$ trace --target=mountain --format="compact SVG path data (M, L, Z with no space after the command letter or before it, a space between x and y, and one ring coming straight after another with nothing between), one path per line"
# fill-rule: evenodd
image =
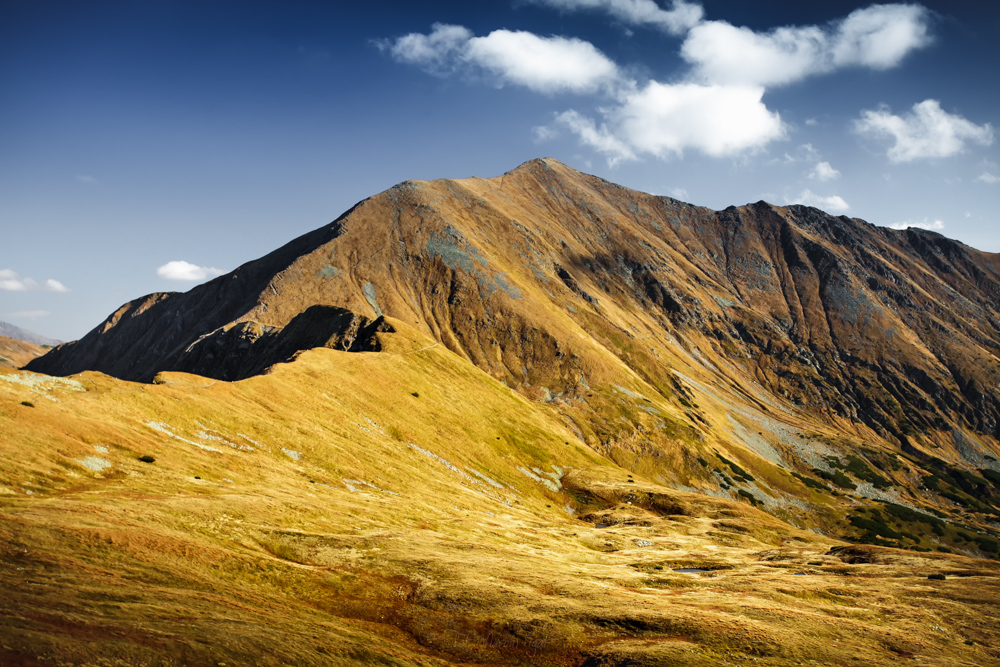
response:
M31 331L27 330L5 322L0 321L0 336L28 342L35 345L46 346L55 346L61 343L60 341L44 337Z
M0 367L21 367L33 359L44 354L47 350L41 346L21 340L0 336Z
M163 646L173 662L247 662L268 654L272 664L508 664L647 665L889 662L918 655L941 665L995 661L1000 545L1000 317L1000 258L927 231L893 231L807 207L755 204L716 211L626 189L547 159L531 161L497 178L406 182L361 202L334 221L189 292L152 294L124 305L80 341L60 345L15 375L1 375L0 494L8 560L40 587L8 585L3 630L56 661L76 655L128 664ZM72 600L46 596L44 585L74 592ZM30 649L5 648L11 661ZM99 635L101 648L79 648Z
M577 395L584 369L607 349L648 380L662 376L669 363L657 362L656 354L700 354L724 359L740 382L759 382L767 391L836 418L862 422L891 439L950 425L999 436L1000 401L993 390L1000 380L998 310L1000 259L924 230L893 231L803 206L775 207L763 202L718 212L636 192L575 171L553 160L535 160L497 179L403 183L354 207L335 222L185 294L153 294L124 305L81 341L63 346L31 365L34 370L62 375L89 369L147 383L161 370L184 370L222 379L242 379L263 370L248 351L246 366L219 350L269 348L305 349L368 324L384 313L412 323L485 370L515 386L545 386L555 394ZM311 306L350 310L356 321L339 310L306 314ZM299 327L313 332L299 342ZM575 342L582 328L591 340Z

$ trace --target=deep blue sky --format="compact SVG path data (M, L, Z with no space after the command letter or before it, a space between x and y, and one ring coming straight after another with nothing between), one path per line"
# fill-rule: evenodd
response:
M549 156L624 185L716 208L766 199L777 204L801 201L882 225L923 224L991 253L1000 247L1000 4L964 1L878 6L855 2L743 2L703 0L701 17L669 25L622 12L653 0L506 0L471 2L135 2L0 0L0 318L64 341L80 337L126 300L154 291L190 289L174 261L226 271L334 218L351 205L402 180L497 175L533 157ZM728 35L741 35L765 50L775 44L786 50L747 69L752 57ZM448 46L433 40L435 23L454 26ZM870 36L869 42L851 42L845 21ZM673 8L669 0L658 0L660 17ZM789 49L821 45L813 55ZM520 58L535 45L542 55ZM679 99L681 112L663 111ZM781 37L770 31L795 26Z

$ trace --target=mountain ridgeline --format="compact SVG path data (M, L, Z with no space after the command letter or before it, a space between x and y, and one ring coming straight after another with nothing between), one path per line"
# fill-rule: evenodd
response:
M998 664L1000 640L1000 259L929 231L892 231L806 207L759 203L716 211L630 190L546 159L529 162L497 178L406 182L363 201L336 220L187 293L153 294L126 304L81 340L61 345L26 365L0 373L0 567L0 664L15 664L510 665L545 664L583 667L831 664Z
M900 442L917 433L961 427L1000 437L1000 317L1000 258L919 228L898 232L804 206L777 207L764 202L716 211L634 191L547 160L533 160L499 178L405 182L362 202L335 221L188 293L153 294L126 304L80 341L62 345L27 367L58 376L94 369L120 378L150 382L160 370L181 370L225 380L242 379L315 346L373 350L376 322L385 314L416 326L489 373L532 395L581 397L606 350L664 391L674 382L659 347L700 359L723 375L740 374L806 410L866 424L880 434Z

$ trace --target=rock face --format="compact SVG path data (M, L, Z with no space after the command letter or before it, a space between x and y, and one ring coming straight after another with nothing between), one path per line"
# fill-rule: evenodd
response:
M153 294L125 305L80 341L63 345L30 364L29 369L62 376L91 368L125 379L149 381L161 370L186 370L221 379L244 379L311 346L374 349L380 316L391 316L424 331L497 378L535 398L580 399L593 379L621 363L666 393L672 391L674 359L692 360L735 383L754 383L816 415L864 423L883 436L904 444L915 434L957 426L1000 437L1000 258L923 230L894 231L804 206L777 207L764 202L716 211L633 191L547 160L534 160L498 178L403 183L364 201L333 222L256 261L183 294Z

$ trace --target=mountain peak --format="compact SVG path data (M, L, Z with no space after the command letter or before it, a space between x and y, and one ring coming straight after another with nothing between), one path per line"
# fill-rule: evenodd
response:
M860 221L801 206L776 207L766 202L716 211L642 193L576 171L551 158L532 159L498 178L405 182L356 205L338 219L237 270L188 292L132 302L78 343L63 346L31 364L31 368L59 375L95 369L128 379L148 381L163 370L182 370L225 379L239 379L315 345L372 350L382 317L412 325L501 381L528 394L582 396L591 380L617 364L655 384L700 358L693 372L739 384L758 383L784 400L866 425L899 442L918 428L968 424L985 433L1000 434L1000 399L985 389L1000 385L1000 370L992 357L1000 347L1000 335L995 328L1000 281L996 263L968 248L919 232L894 234ZM287 330L280 345L256 346L257 336L277 336L313 306L309 336L288 338L300 325ZM232 347L271 350L265 362L227 359ZM329 313L325 330L315 313Z

